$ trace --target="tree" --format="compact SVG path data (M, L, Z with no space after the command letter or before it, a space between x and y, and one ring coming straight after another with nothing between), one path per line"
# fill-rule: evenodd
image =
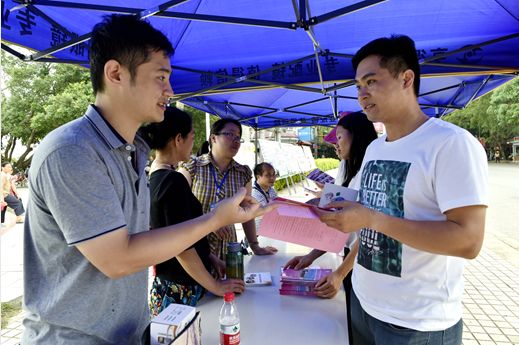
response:
M315 145L317 145L317 149L315 151L315 158L337 158L336 149L335 151L335 146L331 144L324 141L324 137L331 131L333 127L317 126L317 130L316 132L317 136L314 141Z
M487 150L493 151L497 147L503 152L508 153L509 147L505 144L510 138L519 134L519 79L517 78L503 85L468 105L465 109L455 111L444 118L445 120L464 128L479 138L485 139Z
M510 153L510 149L509 145L506 145L507 140L519 134L519 79L515 78L503 86L497 89L492 93L489 106L487 111L494 120L489 123L489 140L494 146L499 148L501 152L504 152L504 158L508 157Z
M488 116L487 111L490 101L491 93L485 95L471 103L465 108L460 110L456 110L444 118L446 120L466 129L474 135L480 137L488 137Z
M94 98L91 90L88 70L78 66L62 64L55 64L31 62L24 62L2 52L3 79L6 86L2 91L2 161L12 161L16 170L22 171L30 165L33 149L41 140L48 133L61 125L81 116L84 112L88 104L93 102ZM17 161L13 161L13 151L18 144L22 144L26 148Z
M204 112L194 108L185 105L183 110L190 114L192 118L193 122L193 127L195 132L195 136L193 148L193 152L196 153L200 148L203 142L206 141L206 133L205 116ZM218 116L210 115L210 123L211 125L219 119Z

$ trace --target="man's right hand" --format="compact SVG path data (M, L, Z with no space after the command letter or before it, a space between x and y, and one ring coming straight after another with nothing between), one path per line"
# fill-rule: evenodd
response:
M284 268L291 268L297 270L303 269L309 266L313 263L313 260L307 255L303 255L305 256L297 256L288 261L285 265Z
M260 205L255 199L248 195L246 195L246 188L241 187L234 196L223 200L218 203L216 208L212 211L215 217L215 220L220 224L219 229L226 225L238 223L244 223L265 213L277 207L271 204L261 208Z

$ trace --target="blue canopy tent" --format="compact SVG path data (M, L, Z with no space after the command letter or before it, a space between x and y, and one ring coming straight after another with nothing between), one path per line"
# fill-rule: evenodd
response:
M283 126L327 125L335 123L338 112L359 110L353 85L354 73L351 66L351 57L360 47L372 39L393 34L407 34L415 40L423 74L419 100L425 112L431 116L443 116L515 77L519 71L519 0L395 0L391 1L373 0L357 1L315 0L216 1L200 0L152 1L90 0L61 1L43 0L22 1L4 0L2 4L2 41L34 49L35 53L27 56L2 42L2 48L26 60L88 64L88 39L91 28L107 13L130 13L147 19L170 38L176 50L171 60L174 72L171 80L176 96L172 98L221 117L233 117L256 129Z
M315 125L326 126L335 125L337 121L333 113L333 109L353 111L360 110L356 95L357 91L353 86L334 91L331 98L325 95L310 92L288 89L278 88L260 91L228 93L188 98L182 102L199 109L226 118L234 118L249 126L254 127L267 128L289 126L308 126ZM419 101L424 112L430 116L440 117L456 109L461 109L472 100L482 95L512 78L508 75L488 75L484 76L448 76L421 78L421 94ZM310 86L318 87L318 84Z

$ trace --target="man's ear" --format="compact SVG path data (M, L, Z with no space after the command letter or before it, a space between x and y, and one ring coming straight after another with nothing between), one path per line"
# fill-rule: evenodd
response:
M411 69L407 69L407 70L403 72L404 89L405 88L412 88L413 86L414 78L415 74L414 73Z
M210 143L215 143L216 141L216 135L212 134L211 134L209 138Z
M120 84L123 78L122 73L123 73L123 69L119 62L113 59L108 61L107 61L104 66L104 77L106 81L107 84Z

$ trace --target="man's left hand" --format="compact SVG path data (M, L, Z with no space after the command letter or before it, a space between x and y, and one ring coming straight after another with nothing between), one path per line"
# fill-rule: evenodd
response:
M329 226L339 230L342 232L348 233L356 231L362 228L369 227L370 221L374 211L356 202L346 201L339 202L333 202L324 206L330 209L330 211L314 207L313 211L319 216L320 220Z
M325 298L333 298L337 294L340 289L341 284L343 279L337 271L333 271L332 273L318 281L314 289L318 297Z

